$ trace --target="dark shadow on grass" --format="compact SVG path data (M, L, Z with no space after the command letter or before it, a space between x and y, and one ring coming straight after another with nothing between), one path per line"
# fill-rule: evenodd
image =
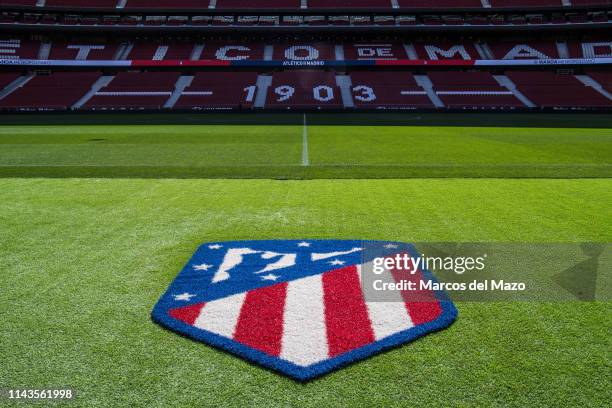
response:
M536 165L428 165L400 165L396 166L376 165L298 166L217 166L201 167L179 166L8 166L0 166L0 178L129 178L152 179L266 179L289 180L332 179L399 179L422 178L538 178L561 179L612 178L612 165Z
M422 112L409 110L399 111L385 110L387 111L349 111L304 112L296 111L276 112L260 111L238 112L227 111L177 112L170 111L146 112L40 112L0 113L0 124L5 125L299 125L303 124L304 114L307 115L309 125L392 126L458 126L481 127L535 127L558 128L612 128L612 113L608 111L571 111L527 112L523 111L509 112L475 112L455 111L436 112L428 111Z

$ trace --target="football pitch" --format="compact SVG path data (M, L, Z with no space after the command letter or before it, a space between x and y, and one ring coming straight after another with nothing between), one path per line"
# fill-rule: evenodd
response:
M227 124L234 118L227 116L219 118L226 124L162 124L78 125L69 126L53 124L4 126L0 135L0 176L94 177L259 178L280 178L301 179L324 178L537 177L568 178L612 176L612 132L609 127L588 127L610 125L606 115L594 115L573 120L573 128L547 127L558 123L555 117L535 125L511 127L473 126L467 121L457 126L434 126L421 123L436 123L435 119L415 115L413 120L403 120L412 126L398 126L389 121L381 125L336 125L316 115L297 115L279 126L242 117L243 123Z
M201 242L249 239L364 239L415 242L610 242L612 237L612 129L602 117L576 120L567 126L507 126L423 123L372 126L327 124L317 120L276 125L237 123L232 125L118 124L7 124L0 126L0 251L1 276L0 387L71 387L78 395L70 406L392 406L606 406L612 397L610 389L612 306L609 302L566 302L458 303L459 318L452 328L358 363L303 385L200 343L183 338L150 322L150 309Z

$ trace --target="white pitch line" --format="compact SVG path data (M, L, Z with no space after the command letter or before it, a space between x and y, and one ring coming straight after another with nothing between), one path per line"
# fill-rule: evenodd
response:
M307 127L306 114L304 114L303 119L303 136L302 157L302 166L309 166L309 161L308 140L308 132Z

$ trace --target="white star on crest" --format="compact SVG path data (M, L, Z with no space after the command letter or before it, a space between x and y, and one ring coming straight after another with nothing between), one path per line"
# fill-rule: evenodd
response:
M302 241L297 244L299 248L300 247L310 247L311 244L307 242Z
M213 266L213 265L208 264L204 263L199 265L194 265L193 268L194 270L201 271L201 270L206 271Z
M185 293L178 295L174 295L175 300L178 301L187 301L191 300L191 298L196 296L196 295L185 292Z
M390 244L385 245L384 247L388 249L393 249L398 247L398 245L389 243Z
M345 261L341 261L341 260L336 259L327 263L330 263L328 264L335 265L344 265L345 263Z
M214 245L209 245L208 248L211 249L216 249L214 250L222 248L222 245L216 244L212 244Z
M273 274L270 274L260 277L264 280L268 280L275 281L280 277L278 276Z

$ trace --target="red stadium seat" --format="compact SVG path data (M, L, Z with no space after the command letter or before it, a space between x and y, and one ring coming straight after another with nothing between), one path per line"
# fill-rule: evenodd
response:
M519 59L550 59L559 58L559 56L555 42L549 41L551 42L526 42L522 43L518 42L490 42L488 44L495 58L512 60Z
M208 0L127 0L126 8L158 9L205 9L209 7L210 1Z
M0 38L0 59L37 59L41 44L39 41L33 41L14 38L15 39L7 38Z
M346 60L399 60L408 58L403 46L402 43L381 41L377 43L369 42L355 42L343 44L344 56Z
M16 90L0 101L0 108L59 110L64 110L69 109L83 96L88 92L93 84L100 76L100 72L61 72L48 75L38 75L33 78L22 87Z
M46 0L45 5L49 7L60 7L83 8L112 8L117 6L118 0L89 0L85 1L79 0Z
M479 54L473 44L467 42L459 43L446 42L444 43L431 42L429 43L414 43L414 47L417 54L418 58L430 60L443 60L447 59L466 60L473 60L480 59Z
M597 6L612 5L612 0L571 0L572 5L575 6Z
M335 74L330 72L312 71L287 71L274 73L271 87L269 88L267 96L266 107L271 108L342 108L343 104L340 90L337 86L336 81Z
M35 0L0 0L0 6L16 5L21 6L35 6L37 1Z
M180 43L182 42L160 44L153 42L136 42L126 59L145 60L171 60L190 59L194 47L194 43Z
M612 58L612 41L598 40L594 40L590 41L568 41L568 47L569 53L571 58Z
M120 72L110 83L110 84L98 92L83 107L87 109L161 109L172 94L176 83L180 75L178 72Z
M390 0L335 0L331 1L327 0L308 0L308 8L317 9L333 8L336 9L385 9L385 8L389 9L393 6Z
M398 4L399 4L401 8L425 8L427 9L444 8L481 8L483 3L479 0L410 0L398 0Z
M562 108L585 107L612 107L612 101L607 98L592 88L586 86L572 75L564 75L548 72L538 72L518 71L505 74L516 84L518 89L528 98L537 105L544 108Z
M490 0L491 6L495 8L518 8L541 7L558 7L563 5L561 0Z
M381 36L379 41L364 35L362 41L346 36L324 41L310 35L307 40L289 39L266 40L257 37L215 36L212 40L160 37L151 40L122 36L120 40L98 34L76 34L45 37L44 42L30 39L39 37L22 35L0 39L0 58L7 65L16 64L11 60L40 58L54 60L98 61L120 59L124 61L110 63L105 77L91 90L92 81L83 72L75 74L75 86L69 83L71 74L64 72L37 76L3 99L3 107L69 109L84 93L94 94L84 105L84 109L248 109L255 107L272 109L316 109L354 107L361 109L470 108L523 108L527 105L545 108L610 108L610 82L606 66L597 61L574 61L568 71L578 76L553 73L552 61L542 61L541 66L551 66L548 72L531 72L491 63L461 63L463 71L434 71L433 65L455 65L447 62L433 64L428 61L500 59L511 60L577 58L612 58L612 41L603 33L582 34L582 39L558 39L552 34L533 40L509 40L509 35L497 40L492 37L485 41L478 36L453 40L451 36L415 40L406 36ZM224 72L193 72L198 63L176 63L168 60L214 60L227 62L223 64L200 64L223 66ZM281 72L232 72L251 65L229 64L249 60L275 60L267 69ZM414 72L383 71L393 65L392 61L405 59L422 60L414 62ZM166 69L172 65L183 72L124 72L139 67ZM465 72L465 69L481 69L492 64L491 73L508 69L508 79L483 71ZM357 61L377 60L377 64L361 62L358 69L350 63L326 64L334 60ZM64 92L66 99L41 96L36 87L47 92ZM0 76L0 87L15 81L15 73ZM45 74L54 70L52 62L38 62ZM59 91L58 77L67 82L66 91ZM583 63L590 68L573 68ZM38 68L25 67L24 73ZM167 63L157 64L149 62L162 60ZM302 71L293 71L291 67L301 67ZM101 75L94 72L93 81ZM339 71L324 71L329 67ZM347 76L346 69L353 71Z
M258 0L255 6L259 9L300 9L300 0ZM254 5L253 0L217 0L216 9L253 9Z
M433 84L433 88L437 95L442 101L447 108L521 108L525 106L510 90L500 85L490 73L484 72L443 72L437 71L428 73L429 78Z
M351 78L353 99L356 108L371 108L382 109L389 108L404 109L427 108L434 108L434 106L424 89L419 86L410 72L364 72L363 71L350 73Z
M194 77L189 87L182 92L182 95L174 106L175 109L239 109L252 107L257 93L257 81L258 73L254 72L238 72L234 73L224 72L199 72Z
M67 43L53 42L51 49L49 59L70 60L112 60L118 48L118 44L112 44L76 41Z
M203 45L203 49L201 54L198 59L201 60L215 60L230 61L253 60L264 60L264 49L265 45L263 43L233 42L205 41Z
M207 0L127 0L126 9L165 9L169 10L206 9L213 7L220 10L252 10L256 9L293 10L300 9L303 3L299 0L260 0L255 4L248 0L219 0L215 1ZM307 0L306 5L308 9L344 9L348 10L371 9L390 9L395 5L391 0ZM483 2L479 0L397 0L398 6L402 9L447 9L451 10L462 9L483 8ZM520 9L556 7L569 7L561 0L489 0L490 8L513 8ZM46 0L45 6L52 7L68 7L73 9L102 8L113 8L120 4L119 0L89 0L85 2L77 0ZM611 4L611 0L571 0L571 6L605 6ZM36 6L36 0L0 0L0 6Z
M21 74L16 72L0 72L0 91L17 79L21 76Z
M587 75L598 83L608 92L612 93L612 72L608 71L587 71Z
M563 57L576 58L612 58L612 41L603 37L602 39L560 41L559 46L555 40L541 41L490 41L486 44L467 41L441 41L417 42L407 40L404 44L400 41L362 41L344 42L341 46L341 50L337 50L334 42L292 42L275 43L271 42L205 40L204 42L170 40L164 41L134 41L130 52L126 59L151 60L198 59L212 59L228 61L257 60L264 60L266 46L274 50L270 57L275 60L310 61L337 60L343 51L345 60L398 60L403 59L452 60L505 59L511 60L530 59L557 59L562 57L559 50L567 47ZM76 39L72 41L55 41L51 43L50 59L73 59L108 60L113 59L119 47L117 43ZM0 39L0 59L37 59L41 46L41 42L17 38ZM485 48L490 50L491 55L486 55ZM201 46L201 52L193 53Z
M310 44L295 43L297 44L275 44L274 47L273 60L280 60L303 61L328 60L335 60L335 49L333 45L328 43Z

